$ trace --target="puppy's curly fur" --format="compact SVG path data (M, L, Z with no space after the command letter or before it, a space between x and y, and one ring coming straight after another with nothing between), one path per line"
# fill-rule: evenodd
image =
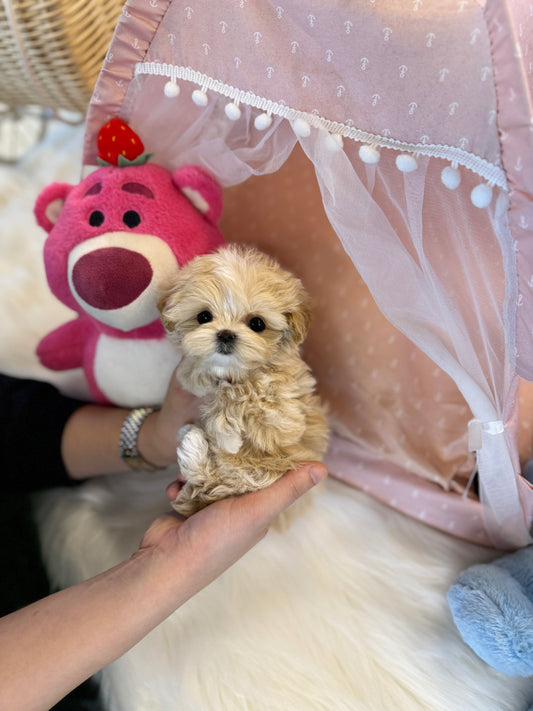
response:
M172 290L160 303L161 318L167 332L182 356L177 372L178 379L184 388L205 399L198 422L181 429L179 437L178 461L185 483L173 505L178 512L187 516L216 500L267 486L291 469L306 461L321 459L327 445L328 431L326 412L315 392L315 379L299 354L299 346L306 336L310 320L309 299L300 281L256 248L230 245L210 254L196 257L182 269Z

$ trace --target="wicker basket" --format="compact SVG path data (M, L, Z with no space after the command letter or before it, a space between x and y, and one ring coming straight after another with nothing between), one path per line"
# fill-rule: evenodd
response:
M89 100L123 4L122 0L4 0L0 5L0 54L2 70L0 77L0 102L8 106L38 105L53 110L56 114L62 111L85 112Z

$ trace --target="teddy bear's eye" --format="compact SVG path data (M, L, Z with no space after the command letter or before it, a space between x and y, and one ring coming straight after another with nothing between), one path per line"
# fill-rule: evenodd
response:
M105 217L104 215L101 211L97 210L91 213L89 217L89 224L92 226L97 227L103 224Z
M265 331L266 325L262 318L258 317L253 317L249 320L248 325L251 330L255 332L260 332Z
M211 312L207 310L200 312L197 316L197 320L200 325L211 322L213 320L213 316Z
M131 210L124 213L123 217L123 221L127 227L133 228L139 225L141 221L141 218L138 212L134 211L135 210Z

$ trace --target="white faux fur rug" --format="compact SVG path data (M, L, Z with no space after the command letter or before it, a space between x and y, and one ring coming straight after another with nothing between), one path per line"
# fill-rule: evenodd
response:
M457 573L472 563L489 559L496 554L449 537L393 511L331 478L309 497L309 505L295 512L291 526L285 531L274 530L239 563L178 611L136 647L101 673L103 694L110 711L465 711L524 711L533 699L533 681L505 677L485 665L466 647L455 630L446 602L445 593ZM39 338L70 315L48 292L40 259L44 235L34 224L31 207L42 185L55 180L77 181L83 130L54 125L46 141L17 168L0 168L0 367L4 372L49 379L71 392L83 393L79 374L50 374L40 367L32 353ZM39 498L39 523L48 570L59 585L67 585L96 573L133 553L150 521L168 506L163 490L171 475L109 477L71 491L53 491Z

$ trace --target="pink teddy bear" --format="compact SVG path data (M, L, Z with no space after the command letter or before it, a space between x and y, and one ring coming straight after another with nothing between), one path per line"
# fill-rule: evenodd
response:
M63 303L78 313L77 317L48 334L38 343L37 354L43 365L55 371L82 367L95 402L119 404L126 407L155 404L162 402L171 373L177 362L175 350L168 342L159 318L157 304L179 268L197 254L212 251L226 242L217 226L222 210L222 189L214 178L199 166L183 166L172 173L160 166L123 161L123 167L108 166L98 169L77 185L55 183L45 188L36 200L35 213L38 222L49 234L44 245L44 261L47 278L53 294Z

